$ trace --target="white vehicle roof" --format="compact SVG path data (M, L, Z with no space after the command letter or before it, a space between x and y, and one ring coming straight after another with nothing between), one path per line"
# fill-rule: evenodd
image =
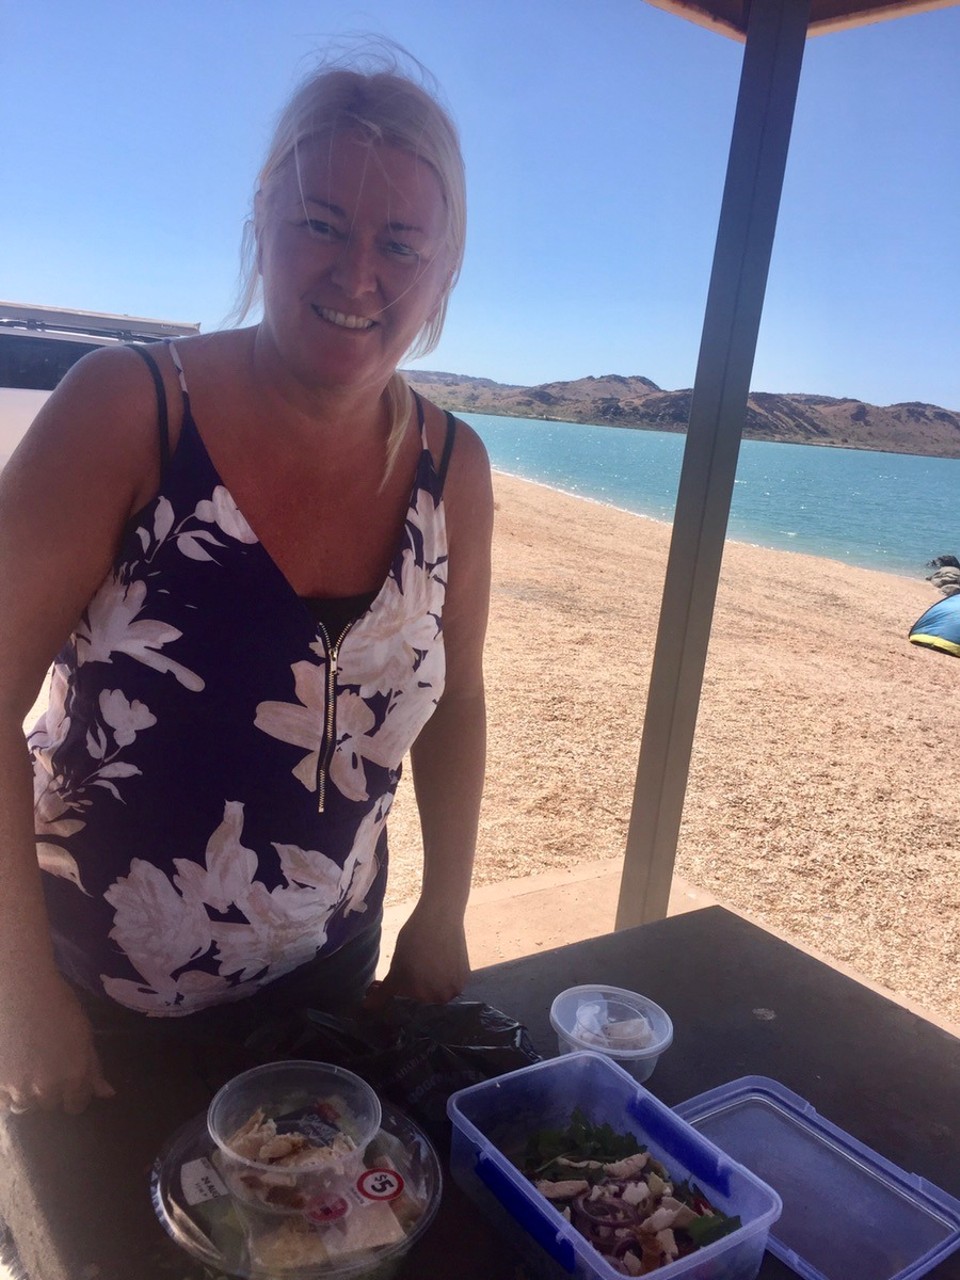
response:
M200 333L200 325L96 312L61 309L44 306L0 301L0 469L60 379L75 362L96 347L133 342L148 343Z
M4 301L0 301L0 331L27 331L53 338L59 337L72 338L79 336L119 341L150 340L188 336L200 332L200 324L166 321L125 315L55 308L47 306Z

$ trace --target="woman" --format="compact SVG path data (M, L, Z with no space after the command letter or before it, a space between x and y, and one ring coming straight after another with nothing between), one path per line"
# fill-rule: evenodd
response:
M108 349L85 358L61 383L2 476L0 664L3 679L0 934L0 1107L78 1109L113 1092L98 1063L91 1026L147 1016L182 1018L240 1035L265 1014L306 1002L334 1009L361 999L374 973L386 869L386 816L409 748L426 857L421 898L400 934L382 993L445 1002L461 990L469 969L463 931L483 774L484 714L481 658L487 611L492 504L488 460L475 434L411 393L396 370L403 356L433 349L462 259L465 216L462 162L453 126L431 96L396 71L325 70L307 81L282 115L254 197L252 285L262 286L261 323L147 349ZM31 736L36 830L20 726L55 655L50 709Z

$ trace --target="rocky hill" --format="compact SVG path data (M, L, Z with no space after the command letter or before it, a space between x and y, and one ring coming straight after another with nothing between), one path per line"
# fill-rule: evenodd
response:
M412 385L441 407L455 411L681 432L687 428L692 390L665 391L643 376L609 375L529 387L497 383L488 379L414 369L407 374ZM745 433L746 438L960 458L960 413L915 401L881 407L851 399L803 394L754 393L749 397Z

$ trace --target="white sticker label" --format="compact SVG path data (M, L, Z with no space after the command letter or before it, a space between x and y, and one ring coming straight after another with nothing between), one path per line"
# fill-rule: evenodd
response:
M181 1185L184 1197L188 1205L195 1205L227 1194L227 1188L212 1164L207 1158L199 1158L185 1162L181 1168Z

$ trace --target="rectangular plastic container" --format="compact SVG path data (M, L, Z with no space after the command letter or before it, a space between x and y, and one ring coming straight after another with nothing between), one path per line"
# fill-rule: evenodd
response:
M768 1249L806 1280L918 1280L960 1246L960 1202L926 1180L902 1170L818 1114L810 1104L775 1081L764 1077L745 1077L687 1101L676 1110L698 1130L771 1182L783 1198L783 1213L769 1239Z
M514 1245L538 1280L575 1276L584 1280L623 1280L621 1276L531 1184L509 1157L522 1155L528 1137L543 1126L562 1127L569 1123L573 1109L579 1107L593 1124L608 1122L618 1133L632 1133L661 1162L675 1180L692 1179L719 1210L742 1218L741 1229L657 1271L659 1280L753 1280L759 1271L769 1231L782 1209L778 1194L695 1130L608 1058L587 1051L547 1060L460 1091L449 1098L448 1111L453 1127L450 1169L455 1180Z

